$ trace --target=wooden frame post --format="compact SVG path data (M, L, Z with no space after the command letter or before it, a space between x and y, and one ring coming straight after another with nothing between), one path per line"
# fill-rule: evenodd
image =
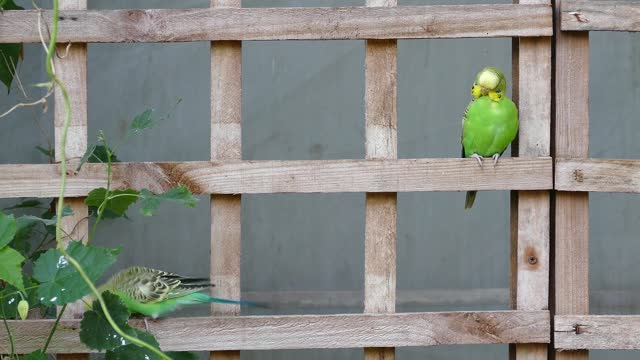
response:
M365 115L366 159L397 159L397 40L368 40L366 44L365 65ZM364 312L369 313L395 313L396 289L396 243L397 193L366 193L365 245L365 263ZM365 348L364 356L366 360L382 359L390 360L395 358L395 348ZM397 0L367 0L366 6L397 6Z
M555 152L554 156L560 158L588 158L589 130L589 32L561 32L561 12L562 0L556 0L554 9L555 23ZM555 269L554 279L555 299L555 315L581 315L589 313L588 271L589 207L588 192L574 192L556 191L555 196ZM588 360L588 350L555 352L556 360Z
M550 222L550 195L548 191L518 191L512 199L512 226L511 307L516 310L549 310ZM518 141L513 150L514 155L523 157L550 156L551 116L551 38L528 38L522 37L513 41L513 67L514 97L518 104L520 124ZM510 348L510 358L520 360L540 360L547 359L547 344L521 344ZM548 4L548 0L519 0L520 4Z
M53 55L55 66L56 75L66 87L71 104L71 118L67 134L66 150L61 148L62 134L66 115L63 97L59 87L55 88L54 134L55 142L55 160L60 161L60 154L65 150L68 166L75 166L85 153L87 146L87 125L88 121L87 96L87 43L71 43L67 52L67 44L57 44L56 51L60 54L65 54L65 57ZM84 198L65 198L65 203L70 205L73 211L73 215L64 217L62 221L63 234L68 234L69 236L63 235L63 242L68 243L71 239L86 242L88 238L88 208L84 202ZM76 303L68 305L62 319L80 319L85 310L83 302L79 301ZM59 0L60 10L87 10L87 0ZM89 354L68 354L57 356L61 360L89 360Z
M230 160L240 160L242 156L241 139L241 108L242 84L241 80L242 56L240 41L218 41L211 44L211 161ZM232 299L240 299L241 213L241 195L211 195L211 280L216 286L211 290L214 296ZM213 315L239 315L240 307L236 305L226 305L212 304ZM210 359L223 360L240 360L240 351L223 351L210 353ZM241 7L241 0L212 0L211 5L215 7Z

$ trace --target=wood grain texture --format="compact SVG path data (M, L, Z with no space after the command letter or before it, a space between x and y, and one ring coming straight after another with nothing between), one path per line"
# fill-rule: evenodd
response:
M241 134L242 72L242 44L238 41L217 41L211 43L211 161L230 160L242 160ZM217 286L211 289L213 296L230 299L240 299L241 263L241 195L212 195L211 203L211 279ZM239 315L241 306L222 306L218 304L212 304L212 314L217 315ZM240 352L235 351L210 352L210 360L240 360ZM241 8L241 0L211 0L211 7L216 8Z
M365 60L365 153L367 159L397 159L397 40L392 40L370 40L366 41ZM396 298L397 193L367 193L365 209L365 257L364 312L369 313L395 313ZM395 360L395 349L390 347L369 347L364 349L364 359L369 360ZM367 0L366 5L370 7L384 7L391 8L397 6L397 0Z
M548 5L505 5L448 5L426 6L318 8L301 7L297 8L236 8L226 7L194 9L102 10L76 11L62 11L58 39L61 43L72 42L171 42L237 40L306 40L354 39L443 38L534 36L552 36L552 10ZM0 43L15 42L39 42L36 11L7 11L0 18ZM44 21L50 21L51 13L44 11Z
M594 31L598 30L603 31L640 31L640 3L637 1L606 1L584 0L563 0L561 11L561 27L563 31Z
M554 10L556 36L555 37L555 125L554 130L555 148L554 157L583 158L588 156L589 132L589 38L588 32L562 32L560 28L561 20L561 10L564 5L565 0L556 0ZM573 193L560 191L555 193L555 237L554 289L555 295L554 311L556 315L579 314L587 314L589 310L588 271L589 255L588 249L589 227L588 193ZM588 351L556 351L555 356L557 360L588 360Z
M516 208L517 215L512 215L512 225L518 229L512 229L515 233L515 247L512 251L512 275L515 281L513 304L517 310L545 310L549 308L550 194L546 191L519 191L512 203ZM518 67L514 77L514 87L518 87L516 94L520 123L518 140L516 148L518 156L549 156L551 149L550 141L551 131L551 43L551 38L521 38L517 44L517 51L514 55L514 64ZM546 360L548 355L547 346L543 344L521 344L514 347L511 352L512 358L518 360ZM519 4L546 4L546 0L520 0Z
M608 159L579 159L563 158L556 160L555 182L557 190L568 191L612 192L640 193L640 160Z
M439 159L359 160L245 161L160 163L113 163L113 188L147 188L154 192L161 192L181 184L186 185L194 194L300 193L363 192L456 191L479 190L547 190L552 188L552 158L504 158L496 167L486 166L480 169L474 159L445 158ZM27 197L53 197L58 194L59 178L59 165L22 164L18 165L0 165L0 198ZM85 164L80 172L68 177L67 196L86 196L90 190L106 185L106 166L99 164Z
M555 331L554 335L556 348L563 350L592 349L635 350L640 349L640 316L634 315L564 315L555 317Z
M55 48L59 55L53 57L57 76L65 86L69 96L71 111L70 122L67 133L66 146L64 150L61 144L64 122L66 114L62 94L59 87L56 87L54 97L54 124L55 158L59 161L63 150L71 167L78 162L86 150L87 146L87 45L82 43L73 43L67 49L67 44L60 44ZM65 235L62 240L66 243L72 240L88 241L88 210L83 198L65 198L65 203L71 206L74 215L63 218L62 223L62 228ZM85 309L84 302L79 301L68 305L63 315L63 319L81 319ZM87 10L87 0L60 0L59 5L61 10ZM89 354L71 354L57 356L61 360L89 360Z
M148 322L150 332L156 337L163 351L204 351L339 348L421 346L461 344L536 343L548 343L550 338L550 319L548 311L481 311L477 312L447 312L380 314L299 315L283 316L241 316L173 318ZM53 320L8 321L20 353L32 351L42 346L42 342L53 324ZM62 320L48 350L53 353L88 352L78 338L79 320ZM0 343L6 344L8 340L5 328L0 326ZM144 329L144 322L137 320L131 324Z

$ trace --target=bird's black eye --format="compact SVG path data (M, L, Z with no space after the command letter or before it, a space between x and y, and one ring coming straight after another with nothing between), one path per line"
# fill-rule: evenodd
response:
M495 94L501 94L501 91L499 90L495 92L497 93Z

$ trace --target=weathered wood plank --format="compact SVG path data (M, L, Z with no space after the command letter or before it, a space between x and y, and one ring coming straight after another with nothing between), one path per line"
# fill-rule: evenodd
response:
M76 43L69 46L61 45L56 46L59 56L54 56L56 74L65 86L69 96L71 111L70 124L68 128L65 150L61 145L63 127L66 114L63 96L58 86L55 92L54 123L55 151L56 160L59 160L60 154L65 151L67 159L72 159L70 165L77 163L77 159L81 158L86 150L88 141L87 136L88 113L87 106L87 45L82 43ZM66 243L72 240L88 241L88 208L84 203L84 198L65 199L66 204L70 205L74 215L63 218L62 227L65 235L62 240ZM62 318L69 319L80 319L85 310L84 302L79 301L67 306ZM87 0L60 0L60 10L87 10ZM89 360L89 354L76 354L59 355L58 360Z
M240 40L293 40L435 38L536 36L552 36L552 11L549 6L541 5L466 5L408 6L389 8L380 7L310 8L230 8L118 10L62 11L58 39L62 43L73 42L166 42ZM6 11L0 17L0 42L39 42L37 27L38 11ZM50 22L50 12L44 11L43 23Z
M242 46L240 41L219 41L211 43L211 161L242 160L241 135L242 63ZM221 284L211 289L213 296L230 299L240 299L241 263L241 195L211 195L211 279L214 284ZM241 306L223 306L219 304L212 304L212 314L217 315L239 315ZM219 351L210 353L210 360L240 360L240 351ZM241 8L241 0L211 0L211 8Z
M640 349L640 316L634 315L563 315L554 317L555 324L554 335L556 348L562 350L593 349L634 350Z
M184 184L197 194L286 193L371 192L498 190L546 190L552 188L552 158L503 158L496 167L486 166L480 169L474 159L453 159L350 160L186 162L178 163L117 163L113 165L113 188L120 189L128 187L149 189L156 192L164 191L179 184ZM18 165L0 165L0 198L31 197L57 197L59 182L59 165L22 164ZM85 164L80 172L68 178L67 196L86 196L90 190L106 185L106 166L101 164Z
M516 239L512 252L513 264L511 276L515 278L515 290L513 304L517 310L545 310L549 308L550 197L548 191L519 191L512 204L517 208L511 210L517 212L511 225L518 227L514 230ZM551 38L519 38L514 56L517 68L514 78L514 87L518 87L516 92L520 124L518 142L516 148L518 156L550 156L551 115ZM512 358L518 360L547 360L547 346L543 344L519 344L512 351ZM519 0L519 4L546 4L548 0Z
M458 344L539 343L548 343L550 338L550 317L548 311L481 311L477 312L456 312L377 314L304 315L280 316L243 316L172 318L148 322L150 331L157 339L162 349L166 351L206 351L336 348L423 346ZM8 321L20 353L29 352L41 347L52 325L52 320ZM60 330L56 332L49 348L51 353L90 352L79 340L79 320L63 320L60 324ZM6 330L0 326L0 343L8 343ZM144 329L143 321L135 321L133 325Z
M585 0L565 0L562 2L561 15L561 29L564 31L594 31L598 30L603 31L640 31L640 2L636 1L607 1Z
M365 65L365 150L367 159L397 159L397 40L392 40L370 40L366 41ZM396 251L397 229L397 193L367 193L365 209L365 258L364 309L365 313L395 313L396 299ZM364 360L395 360L395 349L390 347L364 348ZM397 0L367 0L366 5L370 7L388 8L397 7Z
M556 0L554 11L556 28L555 47L555 157L583 158L588 156L589 134L589 38L588 32L560 32L561 12L565 0ZM572 193L559 191L555 193L555 272L554 276L555 302L554 307L556 315L585 314L589 312L588 270L589 256L588 248L589 226L588 193ZM555 354L557 360L588 360L588 351L562 351Z
M640 193L640 160L604 159L567 159L556 159L556 165L555 182L557 190L568 191L611 192Z

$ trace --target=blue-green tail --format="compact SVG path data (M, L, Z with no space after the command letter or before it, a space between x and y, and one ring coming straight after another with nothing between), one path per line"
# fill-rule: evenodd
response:
M477 193L477 191L469 191L466 193L465 206L465 210L469 209L473 206Z
M268 306L264 304L254 302L245 300L234 300L212 297L204 293L196 292L183 297L178 299L178 304L193 304L212 303L233 304L237 305L267 308Z

